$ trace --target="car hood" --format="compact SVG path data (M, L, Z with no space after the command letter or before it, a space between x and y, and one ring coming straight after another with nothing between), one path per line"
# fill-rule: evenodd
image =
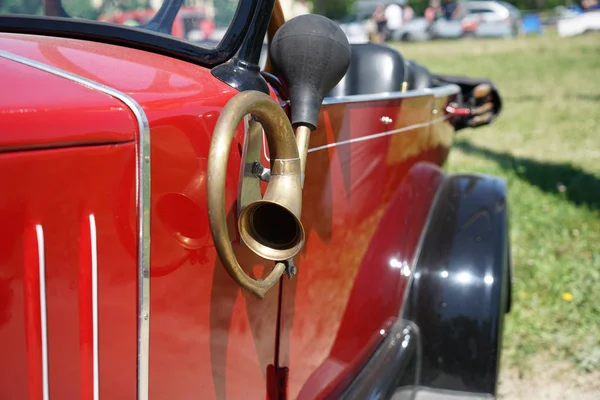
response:
M128 108L115 98L67 79L4 57L0 57L0 83L5 95L0 97L0 119L2 128L0 132L0 152L37 149L125 142L135 140L136 124Z
M126 94L139 104L145 112L151 127L165 117L198 118L198 111L211 110L219 111L225 102L234 95L237 91L213 77L208 69L176 59L130 48L80 40L33 35L0 33L0 51L25 58L93 81ZM121 101L101 91L87 87L74 81L0 56L0 84L7 96L0 98L0 119L2 123L0 134L0 152L35 149L125 142L135 140L139 127L133 112Z

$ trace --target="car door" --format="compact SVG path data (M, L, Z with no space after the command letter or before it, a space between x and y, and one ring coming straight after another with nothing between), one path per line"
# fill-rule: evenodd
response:
M277 360L290 399L338 398L338 388L349 382L372 353L399 312L415 248L435 192L439 171L435 166L443 162L452 139L452 130L439 110L433 95L422 92L418 95L398 96L387 99L357 101L348 99L348 103L326 104L322 107L318 127L311 137L304 188L302 221L306 232L306 245L302 252L294 259L299 273L291 279L283 278L280 318L278 333ZM420 168L417 161L427 161L427 167Z

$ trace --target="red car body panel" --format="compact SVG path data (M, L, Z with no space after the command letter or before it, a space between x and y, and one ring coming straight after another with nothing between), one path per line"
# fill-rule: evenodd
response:
M323 106L317 131L312 133L303 200L302 220L307 234L306 246L296 260L299 274L259 300L240 290L221 265L209 233L204 184L210 139L221 109L238 92L215 78L205 68L156 54L104 44L39 36L0 34L0 49L86 77L131 95L143 108L150 122L152 169L151 220L150 397L156 399L196 397L262 399L276 397L277 378L268 366L289 367L289 398L320 398L362 365L391 318L398 315L413 257L440 177L438 166L445 161L452 139L453 129L442 114L431 114L444 108L447 98L436 101L432 95L401 99ZM7 267L0 270L0 353L8 355L0 359L0 384L10 398L37 398L41 385L38 305L25 300L26 293L38 293L35 259L27 261L36 244L35 225L43 226L47 250L46 261L49 381L51 398L90 398L91 368L88 260L89 214L94 214L97 222L100 392L111 399L129 399L135 396L137 320L135 193L135 143L107 144L135 139L134 116L117 100L52 75L12 63L17 75L24 71L51 85L53 92L38 98L36 111L51 107L53 123L58 127L72 125L61 134L34 132L45 116L37 111L24 126L30 126L26 143L13 131L0 137L0 149L21 146L104 145L0 154L0 167L14 174L2 176L2 220L7 228L0 232L0 258ZM229 232L240 263L251 276L260 276L272 267L239 244L236 229L236 206L244 133L240 125L231 148L225 197L229 216ZM12 94L22 91L23 81L0 78ZM63 90L68 96L62 113L55 105ZM94 114L98 107L98 118L72 119L80 112ZM10 101L0 106L0 113L14 108ZM384 115L394 120L389 126L381 122ZM17 95L24 103L26 94Z
M37 148L85 145L131 141L135 139L136 126L129 110L114 98L65 79L6 59L0 59L0 85L6 95L0 97L0 115L2 119L2 135L0 135L0 151L11 151Z
M94 215L97 231L98 253L99 332L100 390L111 399L135 398L136 319L136 269L135 248L124 244L116 233L119 225L126 225L131 221L114 218L116 214L128 215L133 219L135 185L122 185L122 176L135 169L135 142L125 144L18 152L0 155L0 167L4 172L0 177L0 216L2 223L0 293L0 361L2 397L13 399L42 399L42 379L40 286L39 255L36 227L41 226L45 259L45 278L49 393L51 398L90 398L92 357L91 336L90 227L89 216Z

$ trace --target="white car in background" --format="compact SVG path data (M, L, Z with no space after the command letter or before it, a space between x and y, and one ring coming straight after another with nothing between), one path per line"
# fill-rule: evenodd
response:
M516 7L509 3L504 1L468 1L460 4L464 11L462 22L465 30L465 34L478 37L512 37L517 36L520 32L522 21L521 13Z
M409 21L404 23L400 29L393 32L390 39L401 41L422 41L432 39L457 39L463 37L516 37L520 32L522 21L521 13L516 7L504 1L476 0L474 1L460 1L459 4L461 12L456 19L448 20L440 18L430 24L422 17L416 17ZM370 14L352 14L338 21L338 23L349 39L350 43L363 43L369 41L369 22Z
M522 19L520 11L512 5L504 1L474 0L476 1L463 1L459 2L459 14L456 19L448 20L444 18L440 18L433 22L428 30L430 38L446 38L444 39L467 37L513 37L518 35L521 29ZM409 37L413 37L412 33Z
M369 23L370 15L366 14L351 14L337 21L338 24L342 30L346 35L350 43L365 43L369 41Z
M463 37L511 37L519 34L522 21L520 11L510 4L503 1L481 1L459 2L460 11L456 19L448 20L444 18L439 18L430 25L424 18L418 17L403 25L401 29L394 33L393 39L405 41L417 41L431 39L455 39Z
M392 33L392 40L411 42L435 39L457 39L463 36L464 32L461 20L460 19L452 20L448 20L441 18L431 24L423 17L416 17L409 21L404 23L401 28Z
M557 30L560 37L563 37L579 35L589 31L600 31L600 11L591 11L562 18L557 21Z

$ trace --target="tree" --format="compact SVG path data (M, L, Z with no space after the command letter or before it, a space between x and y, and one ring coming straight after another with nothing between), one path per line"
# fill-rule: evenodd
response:
M89 0L63 0L62 3L63 7L68 14L74 17L89 19L96 20L100 14L100 10L97 10L94 8Z
M40 0L0 0L0 13L5 14L17 14L36 15L40 15L42 12L42 5Z
M238 7L239 1L245 1L243 0L214 0L215 15L214 17L216 26L228 26L231 22L236 11Z
M322 15L326 16L332 19L339 19L351 13L355 0L315 0L313 7L313 12Z

